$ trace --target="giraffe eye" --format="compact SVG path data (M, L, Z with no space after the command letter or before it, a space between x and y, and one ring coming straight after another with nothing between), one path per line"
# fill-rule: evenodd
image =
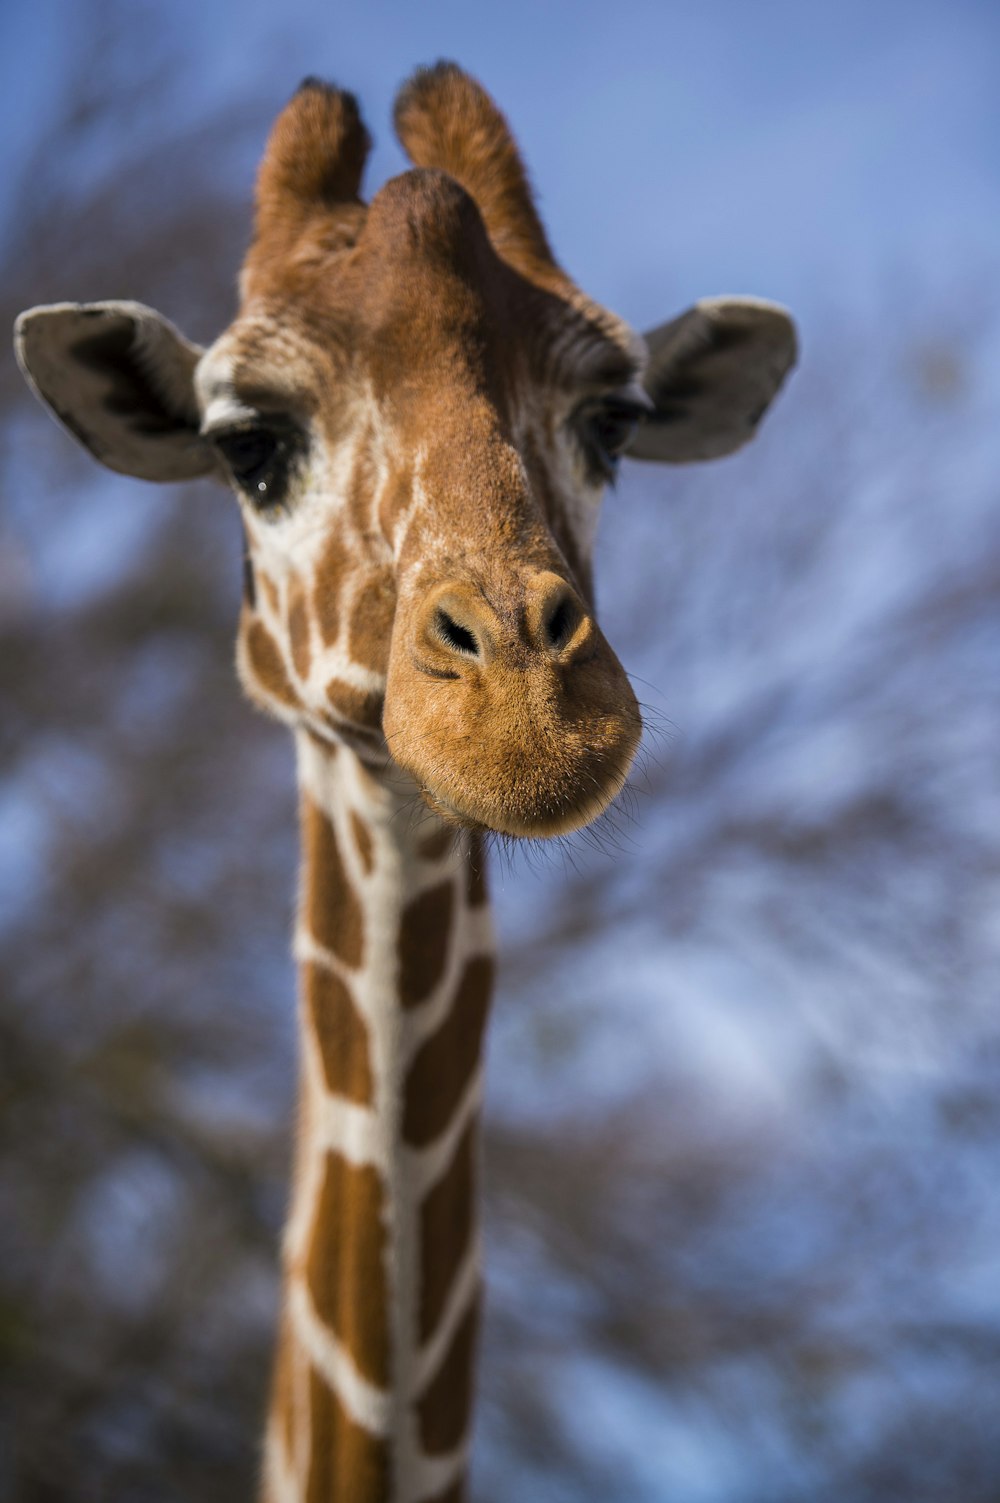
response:
M581 436L585 452L594 469L605 478L610 479L614 477L618 460L635 434L643 414L643 409L636 403L620 398L614 398L586 407L581 414Z
M232 430L218 436L215 441L240 489L244 491L257 508L265 510L279 503L283 498L287 487L289 460L289 444L285 437L263 427Z

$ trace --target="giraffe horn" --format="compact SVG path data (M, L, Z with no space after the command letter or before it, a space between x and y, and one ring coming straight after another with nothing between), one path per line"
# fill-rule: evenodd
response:
M305 79L272 128L258 176L256 194L256 219L258 235L270 226L297 220L318 210L327 212L358 204L362 174L371 142L354 96L314 77Z
M487 92L455 63L442 60L432 67L418 69L400 90L395 103L394 118L396 133L415 166L437 168L453 176L475 200L497 251L521 271L555 267L555 261L534 202L529 180L507 121Z

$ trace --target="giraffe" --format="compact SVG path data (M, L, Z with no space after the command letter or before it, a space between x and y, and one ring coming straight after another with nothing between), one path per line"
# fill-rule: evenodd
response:
M413 166L363 202L360 183L370 141L353 95L310 77L275 121L262 161L236 319L206 351L151 309L128 301L32 308L17 321L17 356L33 390L99 462L135 477L172 482L210 474L236 492L245 536L244 592L237 637L237 672L250 699L294 730L299 787L302 863L294 948L299 973L300 1091L276 1356L261 1472L267 1503L459 1503L466 1493L481 1258L477 1205L483 1049L494 967L482 837L551 837L588 825L622 790L642 727L629 681L594 618L591 558L599 501L622 456L678 463L726 455L748 441L797 356L794 326L783 308L751 298L709 298L643 337L585 295L555 262L508 124L485 90L451 62L416 71L397 96L394 126Z

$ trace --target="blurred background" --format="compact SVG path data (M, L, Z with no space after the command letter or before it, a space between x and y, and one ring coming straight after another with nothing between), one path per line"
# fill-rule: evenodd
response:
M492 89L522 142L557 253L586 290L644 329L705 294L748 292L787 302L801 322L802 366L750 450L713 466L671 471L627 465L605 508L597 565L603 621L649 709L648 752L630 805L600 840L494 865L502 959L488 1070L488 1299L474 1477L476 1503L741 1503L994 1502L1000 1495L1000 617L1000 12L991 0L653 3L250 0L33 0L3 9L2 321L34 302L126 296L152 303L202 342L230 320L256 162L270 121L304 73L321 73L358 92L376 141L368 185L403 167L388 125L392 93L416 63L452 55ZM293 976L287 953L296 858L292 751L286 735L241 702L231 665L241 563L236 506L213 488L161 489L100 472L33 403L8 356L0 365L0 953L0 1498L235 1503L251 1496L270 1350L294 1081Z

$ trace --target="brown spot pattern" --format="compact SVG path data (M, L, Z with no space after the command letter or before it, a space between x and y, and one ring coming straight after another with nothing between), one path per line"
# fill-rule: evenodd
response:
M374 520L373 498L378 484L378 472L372 457L374 431L370 423L365 429L357 451L357 455L351 477L348 495L348 512L352 526L357 533L363 535L370 534Z
M381 727L383 696L380 692L363 690L341 680L332 679L326 687L326 696L331 706L346 719L356 724L376 729Z
M387 540L392 540L397 523L412 501L412 477L409 471L399 471L390 477L385 486L379 502L379 511L378 518L380 529Z
M394 585L389 570L384 570L372 576L363 584L354 601L350 619L348 642L349 655L354 663L383 674L387 667L389 645L396 605Z
M454 885L450 881L436 885L413 900L404 911L401 922L399 941L400 991L403 1006L409 1008L418 1005L428 997L444 972L450 935L454 904Z
M467 900L470 907L478 907L486 903L488 896L486 880L486 854L481 837L474 834L470 841L467 874Z
M314 606L316 618L325 645L332 644L339 631L341 598L348 565L343 540L338 533L332 533L317 568L314 595Z
M301 587L296 586L289 610L289 629L292 658L296 671L302 679L307 679L311 661L309 635L309 624L304 597Z
M302 728L309 741L329 759L333 759L337 755L338 745L327 738L317 735L313 729L307 725Z
M375 732L359 727L349 725L331 715L324 717L338 741L358 753L359 758L378 758L376 765L380 770L384 769L385 761L381 740ZM358 766L364 766L363 762L359 762Z
M297 705L298 699L288 679L283 659L277 644L260 621L252 621L247 634L247 653L250 666L259 685L271 696L286 704Z
M357 812L352 810L350 814L350 821L355 844L362 867L366 875L370 875L374 868L374 854L372 836L367 826Z
M309 932L317 942L330 950L349 966L356 967L360 964L363 951L363 913L346 875L331 822L311 801L305 799L303 811L303 845L305 872L304 909Z
M479 1058L492 987L493 965L489 957L478 957L469 961L461 978L451 1010L442 1024L424 1043L415 1056L406 1079L403 1128L405 1139L415 1146L423 1147L437 1139L451 1121Z
M473 1119L468 1125L456 1149L450 1165L426 1197L420 1212L420 1336L422 1341L429 1339L440 1321L447 1297L469 1245L471 1235L475 1189L475 1143L476 1123Z
M272 578L265 572L262 576L265 595L271 610L276 617L279 613L279 598L277 588Z
M367 1029L355 1005L348 986L337 976L314 963L305 967L305 993L311 1023L320 1054L328 1090L364 1106L372 1102L372 1083Z
M388 1447L384 1439L370 1433L347 1414L340 1400L314 1369L310 1369L309 1400L311 1432L310 1460L305 1503L330 1503L336 1499L355 1500L359 1503L373 1503L388 1496L390 1469Z
M383 1187L377 1170L372 1165L354 1166L336 1152L326 1153L323 1181L315 1210L311 1241L306 1260L306 1277L318 1315L348 1351L360 1373L373 1384L386 1386L389 1375L389 1292L385 1266L385 1232L383 1222Z
M418 854L426 860L436 860L443 856L451 847L454 836L453 829L441 822L437 822L437 827L420 841L418 845Z
M478 1299L474 1299L455 1331L450 1345L435 1376L431 1379L417 1405L420 1433L424 1448L430 1454L439 1454L456 1449L467 1433L471 1411L475 1349L478 1321Z

